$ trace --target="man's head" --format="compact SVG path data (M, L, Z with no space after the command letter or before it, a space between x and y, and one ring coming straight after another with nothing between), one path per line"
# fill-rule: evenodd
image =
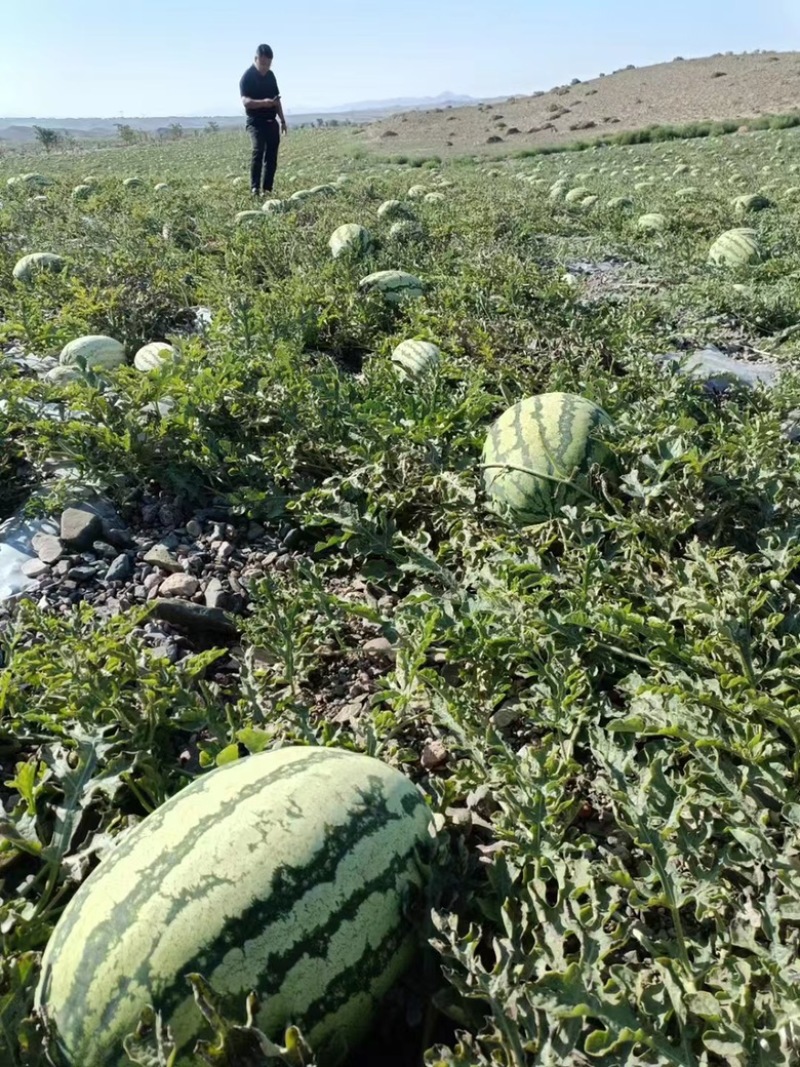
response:
M273 52L271 47L266 44L261 44L256 48L255 65L261 74L265 74L269 71L273 57Z

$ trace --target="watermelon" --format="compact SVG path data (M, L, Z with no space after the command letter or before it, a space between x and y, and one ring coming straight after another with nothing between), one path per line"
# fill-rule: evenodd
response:
M618 196L609 200L607 205L610 210L627 210L634 207L634 201L628 197L624 196Z
M564 199L565 203L572 204L581 201L590 194L590 190L585 187L579 186L570 190L565 194Z
M587 399L573 394L553 392L530 397L509 408L492 424L485 441L482 459L485 488L494 511L514 521L526 524L542 522L556 515L563 505L577 503L588 494L587 476L590 466L596 463L609 467L612 459L611 451L593 435L594 428L610 423L610 419L602 409Z
M154 187L154 191L159 192L163 191L169 188L169 184L166 182L159 182Z
M330 237L329 244L333 258L335 259L345 255L359 255L365 252L370 248L372 241L371 235L367 229L355 223L348 223L338 227Z
M135 354L133 364L136 369L143 372L147 372L156 369L176 355L173 346L165 342L152 342L141 347Z
M83 200L88 199L92 192L92 188L90 184L83 183L74 187L71 195L73 200Z
M398 303L405 299L415 299L420 297L424 294L425 288L424 283L414 275L398 270L383 270L371 274L361 279L358 286L361 292L377 291L382 293L387 302Z
M762 257L762 252L757 239L757 234L755 230L747 228L735 228L725 232L712 244L708 257L709 263L718 266L743 267L759 261Z
M19 260L13 269L13 277L19 281L29 282L38 271L48 270L57 273L63 269L64 262L61 257L52 253L40 252L26 255Z
M773 202L763 195L755 194L737 196L733 202L733 206L737 214L741 216L751 213L761 211L773 206Z
M262 210L255 210L251 209L238 212L235 217L235 223L238 225L245 223L249 223L255 220L264 221L264 214Z
M369 1030L379 1004L414 959L417 938L404 910L422 887L432 832L428 806L407 777L375 758L335 748L287 746L228 763L195 780L128 832L103 859L63 911L44 954L34 1007L51 1029L54 1049L68 1067L129 1067L121 1043L150 1003L160 1012L180 1051L179 1067L187 1063L196 1039L210 1036L185 976L199 971L220 996L232 1017L240 1017L248 994L255 991L260 1005L255 1024L274 1040L281 1040L287 1024L299 1025L325 1067L338 1064Z
M439 191L431 191L423 197L423 201L430 204L444 202L446 198L445 194Z
M389 237L400 242L419 240L425 237L425 233L423 228L416 220L408 219L402 219L392 223L389 229Z
M272 213L276 214L282 212L286 209L283 201L279 199L269 199L264 201L261 210L268 214Z
M400 374L404 377L410 379L418 378L435 368L439 363L441 356L441 352L437 345L426 341L411 339L402 342L396 346L392 353L391 359Z
M142 187L144 183L143 183L142 179L136 176L132 176L127 178L123 180L123 187L128 188L135 188Z
M407 219L412 217L412 213L410 209L399 200L393 199L384 202L377 208L377 216L388 221L400 219Z
M416 184L409 188L407 195L409 199L420 199L425 196L427 190L425 186L421 184Z
M74 340L66 345L60 354L59 361L62 365L79 365L83 362L88 369L97 370L104 370L113 369L125 363L125 352L124 347L119 341L104 335L87 335Z
M294 202L298 202L303 201L307 199L312 195L310 190L305 189L301 189L292 194L289 198L289 201Z
M78 381L85 381L85 376L80 367L73 365L68 366L59 364L49 370L44 376L45 381L47 381L58 384L66 384Z
M640 216L637 222L637 228L643 232L658 232L664 230L667 225L667 219L663 214L657 213L650 213Z

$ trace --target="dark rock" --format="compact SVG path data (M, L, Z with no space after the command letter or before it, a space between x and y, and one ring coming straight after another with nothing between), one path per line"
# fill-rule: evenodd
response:
M118 549L124 549L132 546L133 540L129 531L113 524L114 523L103 522L103 536L108 543Z
M144 557L144 562L152 564L172 573L183 572L183 565L175 559L164 544L158 544L148 551Z
M89 548L102 532L102 520L96 512L81 507L77 508L69 507L62 513L60 523L60 539L66 545L81 550Z
M73 566L68 572L68 578L78 582L83 582L91 580L97 573L97 567L89 566Z
M171 599L158 599L155 603L154 615L163 621L194 633L207 633L215 635L234 637L238 632L235 623L220 609L210 608L183 600Z
M118 554L118 550L113 546L103 541L95 541L92 546L92 551L96 556L110 561L115 559Z
M105 577L107 581L125 581L132 577L134 572L133 562L130 556L125 553L117 555L109 567Z

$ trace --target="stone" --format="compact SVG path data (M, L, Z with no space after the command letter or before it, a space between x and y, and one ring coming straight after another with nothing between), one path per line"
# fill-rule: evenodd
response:
M32 546L40 561L47 564L52 564L61 559L64 554L64 547L59 538L51 534L38 533L32 538Z
M256 541L262 538L266 532L265 528L260 524L256 522L251 522L248 527L246 536L249 541Z
M71 567L67 574L68 578L77 582L83 582L88 581L95 577L97 573L97 567L85 565Z
M367 655L393 660L396 658L396 651L389 640L384 637L379 637L367 641L363 646L363 650Z
M202 536L203 532L202 524L197 519L192 519L186 524L185 528L187 535L196 540Z
M132 577L134 572L134 566L130 555L124 553L117 555L109 567L105 577L107 581L125 581Z
M220 560L225 560L229 558L234 554L235 550L234 546L229 541L224 541L218 546L217 555Z
M184 573L174 573L164 580L160 586L160 594L163 596L189 598L193 597L199 588L199 583L198 579Z
M221 608L226 606L225 602L227 598L224 587L220 579L214 577L209 582L205 589L204 595L206 606L210 608Z
M438 740L434 740L424 746L421 756L421 761L422 767L426 770L433 770L442 766L447 762L449 754L446 747L442 741Z
M33 580L37 579L49 572L50 568L48 564L38 558L32 559L23 564L20 571L27 577Z
M183 568L181 563L177 561L166 546L162 544L157 544L144 555L144 562L155 565L164 570L174 573L183 573Z
M97 540L92 544L92 551L96 556L112 561L118 556L118 550L113 546L103 541Z
M129 531L111 523L103 522L103 534L104 538L109 544L118 549L128 548L133 544L133 540Z
M179 599L158 599L155 603L154 613L156 618L196 634L207 633L214 636L236 637L238 631L232 620L220 609L213 609Z
M80 550L90 548L94 540L98 538L102 531L102 521L99 515L92 511L81 508L70 507L64 510L61 516L60 525L60 539L67 546Z

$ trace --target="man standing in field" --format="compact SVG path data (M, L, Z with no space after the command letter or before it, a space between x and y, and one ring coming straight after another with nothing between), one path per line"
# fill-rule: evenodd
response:
M240 79L240 94L247 117L247 128L252 140L251 177L251 192L258 196L263 188L266 193L272 192L277 163L281 131L286 135L287 127L281 104L279 90L275 76L271 69L273 51L269 45L261 44L257 48L254 62Z

